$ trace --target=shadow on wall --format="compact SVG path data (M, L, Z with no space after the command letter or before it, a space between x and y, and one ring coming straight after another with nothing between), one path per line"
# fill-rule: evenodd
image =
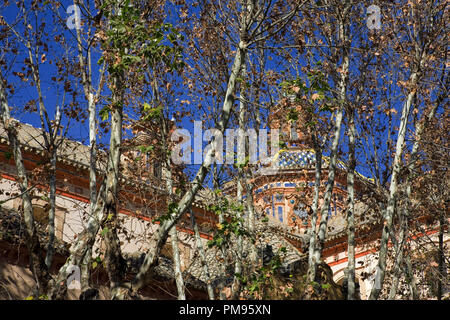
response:
M22 300L32 295L35 282L29 269L25 267L8 263L0 260L0 300ZM77 300L80 295L81 290L72 289L67 291L68 299L73 300ZM106 286L99 286L99 298L103 299L107 298L109 290Z
M32 293L33 287L35 283L31 273L28 269L1 261L0 264L0 299L5 300L9 300L24 299Z
M331 268L326 263L322 262L317 266L317 271L316 282L309 284L306 281L306 273L307 267L305 264L287 273L280 272L274 276L272 285L267 289L265 296L266 299L282 300L345 300L343 287L333 281L333 276Z

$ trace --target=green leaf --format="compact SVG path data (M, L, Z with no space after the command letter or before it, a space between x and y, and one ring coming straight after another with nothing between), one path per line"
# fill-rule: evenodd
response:
M282 150L283 149L287 148L287 146L286 142L281 141L279 142L279 146Z
M110 108L107 106L105 106L100 110L99 115L100 116L102 121L104 121L108 120L109 116Z
M153 150L154 148L154 146L149 146L141 145L143 146L139 146L137 147L140 152L144 154L145 154Z
M147 103L144 103L143 108L144 106L144 111L147 112L152 109L151 105Z
M290 109L287 116L287 119L293 121L297 121L299 117L297 110L293 109Z
M175 212L176 212L176 211L178 208L178 203L176 202L171 202L168 207L168 213L171 214Z
M325 290L330 288L332 286L329 284L323 284L321 285L323 290L324 288Z
M101 233L102 237L103 235L104 237L109 230L108 227L107 227L103 228L103 229Z

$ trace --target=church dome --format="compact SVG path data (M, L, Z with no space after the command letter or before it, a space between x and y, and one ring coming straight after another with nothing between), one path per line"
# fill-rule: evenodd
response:
M316 162L316 155L314 149L294 149L290 148L280 150L273 158L271 165L279 169L314 169ZM323 156L322 159L322 167L327 168L329 161L329 157ZM344 165L341 161L337 161L337 168L345 169Z
M274 156L273 163L276 167L281 168L313 167L315 166L316 156L314 150L300 150L282 149Z

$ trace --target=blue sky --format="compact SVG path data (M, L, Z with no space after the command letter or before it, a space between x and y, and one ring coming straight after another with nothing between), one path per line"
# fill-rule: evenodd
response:
M34 31L38 22L43 20L46 24L46 30L49 34L45 37L48 49L45 62L40 66L42 89L45 104L51 118L53 118L55 106L62 103L64 83L56 82L51 77L57 77L57 69L52 58L60 56L63 51L61 46L57 45L53 38L54 34L58 34L68 16L66 10L67 6L73 3L70 1L62 1L63 6L58 11L62 20L58 22L53 21L50 8L41 10L38 19L29 22ZM26 82L21 81L12 71L19 71L23 64L26 53L24 45L20 43L17 55L8 57L8 62L15 68L6 74L8 81L15 86L15 94L9 96L9 103L13 108L13 116L36 127L41 127L37 112L24 112L23 106L32 99L36 100L36 86L30 86L31 78ZM391 128L398 122L404 100L404 96L397 84L398 80L407 77L408 73L403 74L393 66L390 71L387 66L386 72L392 71L393 82L391 86L392 106L396 111ZM275 53L267 51L266 55L267 63L266 68L279 72L284 71L287 78L295 78L297 75L291 64ZM168 97L172 105L166 112L169 117L178 110L181 101L190 99L188 89L182 85L180 74L172 77L177 86L177 96ZM68 136L72 138L87 144L88 130L88 124L86 120L84 123L71 121ZM183 118L177 126L190 130L193 137L193 125L192 120L201 120L206 116L192 105L191 115ZM2 14L11 25L18 14L14 4L2 9ZM176 25L180 22L174 6L168 3L166 21ZM358 171L367 176L372 176L364 156L361 152L358 156L359 163ZM76 44L73 37L73 31L66 28L64 34L68 39L67 50L73 51ZM87 112L85 98L81 95L72 99L80 104L79 112ZM382 127L387 125L387 118L381 113L376 115L374 119L379 122ZM100 57L100 52L94 52L92 59L94 70L100 67L95 63ZM347 138L343 128L342 135L342 151L347 151ZM382 58L386 61L397 58L388 52L374 60ZM380 92L375 95L374 105L379 104L382 100L384 92ZM386 136L389 128L385 127L377 137L381 142ZM304 55L297 55L297 64L305 66L306 62ZM76 90L80 89L80 83L71 77L70 85ZM214 102L211 97L204 97L204 108ZM357 70L351 67L351 77L361 77ZM360 57L356 51L352 52L353 61L357 62ZM108 144L108 134L101 139L103 144ZM94 72L94 86L98 81L98 72ZM15 26L19 32L25 27L19 23ZM352 46L358 47L361 43L355 38ZM317 51L313 55L316 61L320 61L320 57ZM206 129L214 126L210 121L203 126ZM194 173L198 166L189 166L189 171ZM366 151L370 153L374 151L370 146L366 146ZM366 40L367 34L363 30L362 39ZM67 125L67 118L63 117L63 125ZM66 104L73 98L66 96ZM381 145L380 153L386 152ZM102 94L109 95L106 88ZM354 95L354 92L350 91L350 95ZM299 76L305 80L304 75ZM185 52L186 57L190 54Z

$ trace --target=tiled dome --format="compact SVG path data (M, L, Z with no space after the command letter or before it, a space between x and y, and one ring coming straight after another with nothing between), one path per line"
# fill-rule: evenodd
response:
M316 158L315 151L311 149L303 150L287 149L283 149L276 154L273 159L273 165L278 168L282 169L299 168L312 168L315 166ZM322 160L322 167L328 167L329 158L323 155ZM345 166L338 160L337 167L341 169L345 169Z
M315 152L310 150L282 150L274 157L275 165L280 168L297 167L307 167L314 166L316 159Z

